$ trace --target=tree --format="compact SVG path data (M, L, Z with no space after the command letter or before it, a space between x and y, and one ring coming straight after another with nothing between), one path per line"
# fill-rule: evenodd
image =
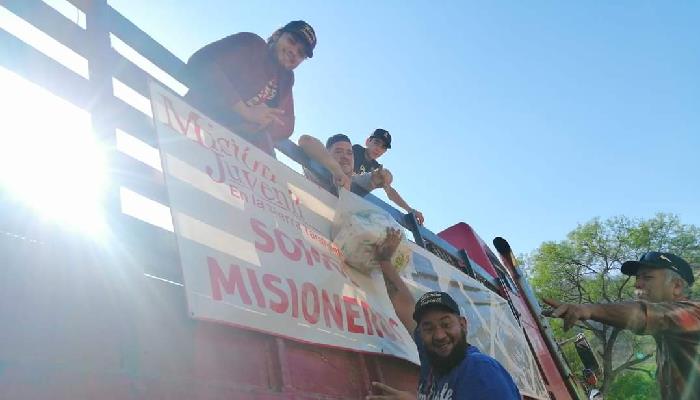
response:
M660 398L660 394L657 387L657 384L652 372L647 370L642 370L638 371L628 371L620 373L615 381L611 385L605 398L608 400L655 400ZM655 367L651 365L652 371Z
M700 263L700 230L697 226L682 224L678 216L661 213L650 219L634 219L622 216L604 220L594 219L577 227L567 235L567 239L559 242L544 242L528 259L532 286L540 297L548 297L571 303L603 303L618 302L632 299L634 295L634 281L619 272L623 261L638 259L646 251L667 251L681 256L692 264ZM591 321L579 325L573 333L563 334L559 320L551 320L557 340L564 340L583 330L600 358L602 373L597 374L602 381L601 390L606 395L614 380L625 371L634 370L644 371L651 362L655 348L653 338L646 336L637 336L629 332ZM693 293L700 292L696 283ZM580 361L573 364L580 366Z

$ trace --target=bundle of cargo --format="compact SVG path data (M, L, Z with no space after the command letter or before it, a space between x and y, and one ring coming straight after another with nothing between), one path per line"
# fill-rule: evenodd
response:
M368 274L379 266L374 256L376 246L384 241L390 228L399 230L401 234L401 241L390 261L395 268L400 271L406 267L410 259L411 251L409 247L402 227L390 216L386 212L376 209L362 209L364 210L339 212L334 221L332 234L334 242L342 252L348 265L363 273Z

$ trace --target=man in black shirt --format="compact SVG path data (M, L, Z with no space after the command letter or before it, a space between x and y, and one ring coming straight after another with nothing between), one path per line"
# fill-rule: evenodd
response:
M326 168L331 174L331 180L322 179L309 169L304 168L304 173L306 177L334 195L338 195L338 187L343 187L362 196L376 188L390 184L391 174L388 170L378 169L370 172L358 174L353 172L354 160L351 140L345 134L336 134L327 139L325 147L318 139L308 135L302 135L298 142L299 146L305 154Z
M382 165L376 160L380 157L391 147L391 134L386 130L378 128L366 140L366 148L358 144L352 146L354 158L354 172L358 174L370 172L382 168ZM396 190L390 184L383 187L389 199L408 213L413 213L419 224L423 224L424 218L421 212L409 206Z
M386 150L391 148L391 136L389 132L383 129L376 129L372 135L366 140L367 149L359 144L352 145L354 156L354 173L361 173L370 172L381 167L380 163L376 160L387 151Z

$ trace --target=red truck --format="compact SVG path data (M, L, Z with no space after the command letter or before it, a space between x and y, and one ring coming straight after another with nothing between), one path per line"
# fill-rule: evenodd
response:
M2 191L0 237L3 276L0 282L0 399L362 399L368 392L372 380L382 381L403 390L415 390L418 370L414 364L392 356L327 347L248 329L192 319L187 313L183 276L173 233L125 213L119 196L125 188L159 204L169 205L161 171L120 151L109 154L110 178L105 209L112 237L101 243L42 219L6 191ZM157 149L152 120L123 99L113 96L113 77L148 98L148 82L156 78L109 46L112 34L177 80L187 83L183 62L102 0L70 0L76 11L85 15L86 27L82 28L40 0L1 0L0 7L31 24L88 61L88 77L83 77L9 32L0 28L0 65L90 113L95 134L104 143L116 145L116 131L124 132ZM501 239L496 242L500 260L467 224L460 223L436 235L378 199L367 196L413 233L414 241L507 300L524 333L551 399L581 399L581 392L552 338L524 276L518 269L508 247ZM280 150L299 163L306 164L309 160L289 141Z

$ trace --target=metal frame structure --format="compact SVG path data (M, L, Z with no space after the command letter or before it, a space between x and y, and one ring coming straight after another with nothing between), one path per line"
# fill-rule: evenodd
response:
M106 208L107 213L117 219L127 219L126 224L133 225L130 217L121 215L119 203L119 187L123 186L161 204L168 204L164 181L154 179L158 171L116 150L116 128L124 131L157 149L158 145L151 119L113 94L112 78L116 78L148 99L148 81L157 79L114 50L110 43L110 34L114 35L155 65L185 85L188 81L184 63L103 0L68 0L85 14L87 29L83 29L40 0L0 0L1 5L43 31L87 60L89 79L84 78L0 28L0 64L47 89L66 100L90 112L95 134L106 149L115 149L109 152L108 157L111 173ZM466 253L448 243L428 229L418 224L413 214L404 214L370 193L365 198L385 210L413 234L415 243L423 247L435 246L462 264L462 270L493 289L500 287L498 281L478 266L471 264ZM293 160L322 176L329 174L319 164L312 161L291 141L287 140L277 148Z
M169 204L161 172L117 150L117 130L122 130L156 149L158 145L151 118L114 95L113 77L145 97L149 97L148 80L158 80L143 69L114 50L109 35L115 36L159 68L186 86L188 82L184 63L103 0L67 0L86 16L86 30L40 0L0 0L0 5L87 60L88 78L84 77L4 30L0 28L0 65L90 113L94 132L101 144L108 150L109 184L104 208L111 227L124 242L130 256L139 259L145 276L181 285L183 280L173 234L122 213L119 188L123 187L164 205ZM464 272L479 280L496 292L500 286L498 279L491 276L478 265L471 263L466 252L456 248L428 229L418 224L414 214L404 214L371 194L364 197L385 210L412 233L415 242L440 256ZM285 398L303 398L297 372L287 367L302 351L294 344L277 337L266 342L266 364L272 377L266 384L284 394ZM318 357L334 357L337 363L356 363L361 370L356 377L358 387L368 387L370 379L390 380L401 375L400 364L361 354L337 354ZM322 176L328 174L321 166L311 160L293 143L288 140L277 147L281 152ZM139 356L129 350L119 354L126 369L138 369ZM231 345L245 352L246 345L259 339L239 333L238 343L227 339ZM184 307L180 288L172 288L167 290L174 304L171 308ZM29 237L25 223L5 227L6 231ZM222 333L219 329L197 331L207 341ZM353 392L327 398L351 398L357 394ZM128 331L133 338L138 335L132 331Z

